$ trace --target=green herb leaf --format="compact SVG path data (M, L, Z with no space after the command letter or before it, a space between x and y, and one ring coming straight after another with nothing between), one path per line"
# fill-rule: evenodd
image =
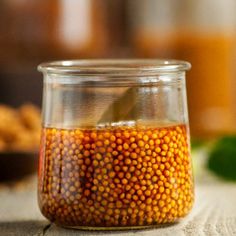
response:
M208 168L216 174L224 179L236 181L236 136L227 136L222 138L221 138L215 145L209 155L209 159L207 165Z

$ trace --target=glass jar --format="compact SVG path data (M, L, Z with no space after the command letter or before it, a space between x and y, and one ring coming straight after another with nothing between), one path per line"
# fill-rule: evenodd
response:
M185 71L190 68L190 64L182 61L144 60L79 60L45 63L40 65L39 69L44 75L43 112L43 121L41 147L39 165L38 199L41 211L46 218L60 226L94 230L143 228L175 222L187 215L192 207L194 198L193 181L190 151L188 118L185 81Z
M236 4L236 0L202 0L194 1L184 0L180 1L164 0L138 0L136 1L130 1L130 12L132 21L132 33L131 40L134 46L135 53L136 57L162 57L167 58L172 57L190 61L193 66L193 70L189 74L189 79L187 83L187 87L189 95L189 105L191 134L197 138L208 138L235 133L236 127L236 114L235 103L236 99L235 92L236 88L234 62L235 62L236 38L235 28L236 26L236 17L235 12Z

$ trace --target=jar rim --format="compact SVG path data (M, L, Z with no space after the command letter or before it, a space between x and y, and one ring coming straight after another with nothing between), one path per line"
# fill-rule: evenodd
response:
M146 76L162 74L175 73L183 72L188 70L191 68L191 64L186 61L170 59L83 59L79 60L66 60L47 62L43 63L38 66L38 70L41 72L50 74L67 75L107 75L114 76L121 75L125 76L134 75Z

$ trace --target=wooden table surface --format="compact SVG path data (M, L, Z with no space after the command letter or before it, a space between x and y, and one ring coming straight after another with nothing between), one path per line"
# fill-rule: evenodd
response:
M139 236L174 235L191 235L195 236L202 235L213 235L227 236L236 235L236 184L220 182L206 183L196 184L196 199L194 207L190 215L179 223L168 227L148 230L121 231L105 232L71 230L60 228L50 223L41 216L37 204L36 191L34 187L22 188L23 187L13 188L6 187L0 188L0 236L7 236L15 235L24 236L39 236L43 235L52 236L82 235L90 236L101 235L130 236L134 235ZM36 186L35 180L33 186Z

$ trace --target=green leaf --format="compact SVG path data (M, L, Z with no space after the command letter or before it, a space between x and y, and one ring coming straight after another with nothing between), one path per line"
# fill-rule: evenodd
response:
M228 136L221 138L215 145L209 155L207 166L210 170L219 176L225 179L229 180L236 181L236 136Z

